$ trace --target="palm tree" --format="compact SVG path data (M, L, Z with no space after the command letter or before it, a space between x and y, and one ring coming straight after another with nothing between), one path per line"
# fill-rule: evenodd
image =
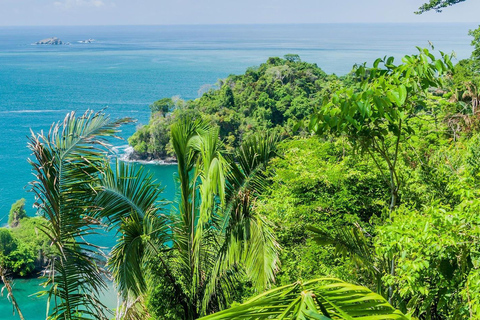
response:
M131 121L127 119L112 121L105 114L88 111L78 118L74 112L67 114L64 121L53 125L47 135L32 133L29 142L29 147L33 152L34 160L30 160L36 179L31 184L37 200L35 204L39 213L49 221L42 227L42 231L50 238L52 245L58 254L50 259L47 272L48 279L45 285L50 287L43 293L48 295L48 306L52 306L52 310L47 309L47 316L53 319L83 319L91 317L102 319L107 319L104 306L98 298L100 292L106 288L98 262L98 247L88 242L85 238L96 232L95 221L92 217L96 209L91 205L98 190L99 174L105 170L105 156L109 146L106 139L116 135L119 125Z
M97 232L102 220L108 222L109 229L117 228L120 237L109 258L108 265L113 274L124 302L122 310L125 317L132 318L146 312L143 304L148 285L148 263L153 260L160 261L167 284L174 290L182 307L184 317L190 319L227 307L239 278L246 276L261 290L272 283L278 265L277 244L267 223L251 210L254 199L264 190L266 177L263 172L269 159L274 156L277 138L272 136L254 137L246 142L237 154L225 156L217 129L209 127L206 123L185 119L172 126L172 138L178 161L179 204L177 212L166 215L160 199L162 190L146 172L123 163L110 166L106 158L110 146L106 139L115 135L120 125L131 120L125 119L113 122L104 114L89 111L78 118L72 111L63 122L53 125L48 134L32 134L29 145L36 159L31 161L37 180L32 183L32 190L36 193L38 211L49 221L43 229L58 252L57 256L52 258L48 267L47 293L53 307L49 317L59 319L82 319L90 317L106 320L105 307L97 296L106 287L98 261L98 247L88 242L85 238Z
M314 319L320 320L339 319L346 319L350 320L357 319L380 319L403 320L408 318L394 308L380 295L375 293L364 287L347 283L334 278L321 278L304 282L299 282L274 289L259 295L242 304L220 312L201 318L203 320L237 319L248 320L275 319L297 319L301 320Z
M172 299L181 308L179 316L185 319L195 319L202 315L226 308L231 301L238 283L245 276L261 291L273 282L275 272L278 267L278 245L267 223L252 210L253 203L266 187L264 171L268 162L275 154L276 136L251 137L234 155L225 155L222 145L218 137L218 129L211 127L203 121L185 118L177 121L171 128L172 142L178 163L178 206L169 214L164 213L158 203L160 191L150 178L143 177L134 180L123 178L132 175L124 165L117 165L117 174L106 174L102 182L103 190L98 194L97 203L102 208L99 217L109 220L110 226L118 226L120 234L119 240L113 251L110 266L126 304L132 305L137 297L146 295L148 285L149 262L158 261L162 271L162 285L167 287L173 292Z

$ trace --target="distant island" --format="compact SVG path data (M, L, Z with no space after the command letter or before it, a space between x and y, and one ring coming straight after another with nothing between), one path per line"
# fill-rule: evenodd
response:
M96 41L95 39L88 39L86 40L81 40L77 42L80 43L85 44L89 43L92 43Z
M39 41L34 44L39 45L68 45L71 43L66 42L66 43L59 39L60 38L54 37L50 37L52 38L47 38Z

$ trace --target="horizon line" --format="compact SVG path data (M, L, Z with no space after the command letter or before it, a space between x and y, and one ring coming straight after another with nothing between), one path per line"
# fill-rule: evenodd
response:
M362 24L366 25L385 24L389 24L393 25L398 24L470 24L480 24L478 21L464 21L442 22L420 21L416 22L408 21L403 22L311 22L301 23L303 22L293 23L222 23L201 23L179 24L88 24L84 25L82 24L60 25L47 25L49 24L41 25L0 25L0 27L143 27L162 26L166 27L189 26L269 26L292 25L333 25L337 24L350 25Z

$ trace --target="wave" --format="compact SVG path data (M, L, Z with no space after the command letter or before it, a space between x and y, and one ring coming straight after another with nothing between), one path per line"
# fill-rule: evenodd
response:
M122 145L120 146L116 146L112 147L112 150L115 154L118 159L122 161L128 161L131 155L134 151L133 147L132 147L129 145Z
M133 163L137 163L145 165L175 165L176 163L171 161L167 161L159 159L155 160L146 160L132 159L132 156L134 152L134 148L132 146L128 145L122 145L120 146L116 146L112 147L112 150L120 161Z
M121 161L132 163L138 163L144 165L177 165L177 163L171 162L167 162L163 160L137 160L125 159L121 159Z

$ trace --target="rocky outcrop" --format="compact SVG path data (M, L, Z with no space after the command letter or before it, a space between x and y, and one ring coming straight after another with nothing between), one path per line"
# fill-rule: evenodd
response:
M175 157L168 156L162 157L148 153L138 153L134 151L133 152L127 155L123 160L130 161L141 162L145 162L161 164L176 164L177 162Z
M139 153L134 151L133 147L129 146L129 147L125 148L125 152L121 155L120 159L123 161L130 161L144 163L169 164L176 164L176 158L172 156L163 155L147 153Z
M82 40L78 41L78 43L87 44L88 44L92 43L96 41L95 39L88 39L86 40Z
M67 44L63 42L63 41L56 37L51 37L53 38L47 38L39 41L34 44L38 45L60 45Z

